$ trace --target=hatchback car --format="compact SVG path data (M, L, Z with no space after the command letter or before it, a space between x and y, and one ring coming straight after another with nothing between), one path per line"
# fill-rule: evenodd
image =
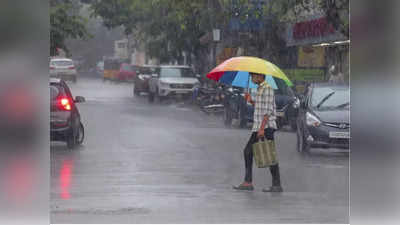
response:
M50 81L50 135L51 141L63 141L67 143L68 148L72 149L78 145L83 143L84 137L84 127L81 121L80 114L77 107L75 103L81 102L85 101L84 97L80 96L76 96L74 99L69 88L65 82L61 79L51 78Z
M308 152L312 147L333 148L340 148L349 149L350 132L350 95L349 86L344 85L326 84L311 84L306 92L306 95L302 98L297 123L297 150L300 152Z
M73 81L75 83L77 80L77 71L75 66L73 60L66 58L54 58L50 60L50 77L57 78L59 78L66 81L67 80Z

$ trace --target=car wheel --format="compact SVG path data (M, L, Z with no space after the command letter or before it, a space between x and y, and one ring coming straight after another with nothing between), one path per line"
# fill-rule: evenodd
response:
M305 141L304 134L303 130L302 130L300 125L298 123L297 126L296 132L297 136L297 151L301 153L308 153L310 149L310 148L309 144Z
M148 102L153 103L154 101L154 93L150 92L148 94Z
M156 90L155 97L156 95L157 101L158 103L162 103L165 97L164 96L160 96L159 94L159 90Z
M292 130L292 131L296 131L297 130L297 126L296 119L291 119L290 122L290 126Z
M79 146L80 145L83 143L85 135L84 131L84 127L82 123L81 122L78 130L78 133L76 138L76 142Z
M76 146L76 142L77 138L75 137L73 133L71 135L67 137L67 145L68 149L74 149Z
M225 106L224 111L224 125L227 127L231 127L232 123L232 116L230 111L227 106L226 108Z
M241 107L239 110L239 116L238 114L239 124L240 128L245 128L247 125L246 110L244 107Z

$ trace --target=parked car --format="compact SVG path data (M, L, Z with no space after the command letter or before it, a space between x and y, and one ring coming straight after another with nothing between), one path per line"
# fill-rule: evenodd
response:
M142 92L148 92L149 90L149 81L152 76L152 74L155 74L159 72L157 70L158 66L154 65L145 65L143 66L139 66L137 69L137 75L134 79L134 87L133 91L134 95L139 95L141 91Z
M77 107L75 103L83 102L85 101L84 97L80 96L76 96L74 99L70 90L66 83L62 79L51 78L50 81L50 133L51 141L63 141L67 143L68 148L73 149L78 145L83 143L84 137L84 127L81 121L80 114Z
M136 76L136 72L135 67L127 63L122 63L120 66L118 73L116 75L117 81L133 81Z
M50 71L50 77L57 78L59 78L66 81L66 80L70 80L74 82L74 84L77 80L77 71L75 66L73 60L66 58L52 58L50 61L50 67L49 65Z
M349 148L350 132L350 97L349 86L344 85L326 84L311 84L308 88L304 97L302 97L297 124L297 150L300 152L308 152L312 147L335 148Z
M244 97L244 88L230 88L226 93L226 95L224 103L225 107L224 118L224 122L226 126L231 126L233 118L239 120L239 126L242 128L246 126L248 122L253 122L254 106L247 102ZM296 120L299 106L300 102L298 98L290 87L283 83L279 85L281 88L277 90L274 90L275 94L275 98L277 118L277 123L278 129L285 125L291 125L292 130L296 130ZM256 89L250 89L250 93L255 100Z
M199 84L198 76L196 76L191 68L187 66L179 66L176 65L172 66L160 66L157 73L153 74L149 81L149 101L153 102L156 96L161 102L164 98L180 96L191 96L194 89L194 86Z

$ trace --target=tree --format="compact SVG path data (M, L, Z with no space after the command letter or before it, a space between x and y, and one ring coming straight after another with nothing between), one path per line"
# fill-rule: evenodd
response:
M65 43L66 39L70 38L77 39L87 39L92 36L87 32L86 25L87 20L73 12L75 3L76 5L76 1L62 0L50 0L50 55L52 56L57 55L57 49L60 48L69 53L68 49Z
M181 63L183 57L182 53L195 56L199 60L204 60L206 54L210 49L208 45L200 43L200 37L216 28L225 29L236 12L242 22L254 17L264 21L265 26L259 31L247 31L248 37L241 42L258 50L256 55L262 56L266 52L270 54L276 54L286 45L278 33L283 32L284 22L296 20L303 10L320 10L326 13L329 20L336 27L346 27L346 22L336 16L335 11L346 10L346 0L275 0L263 1L262 8L253 11L254 5L261 1L237 0L147 0L86 0L91 2L94 16L101 16L106 27L111 28L120 26L124 27L125 33L138 42L144 43L147 54L151 57L159 58L161 62L168 62L176 60ZM240 39L238 32L230 34Z
M213 28L213 21L220 22L223 15L221 12L217 13L215 8L229 1L226 0L215 1L195 0L191 1L179 0L150 0L146 1L134 0L112 0L108 1L95 0L91 1L94 14L102 17L105 25L110 28L121 26L125 27L125 32L129 35L135 35L134 39L141 41L146 44L146 49L149 56L158 58L163 62L174 61L172 60L182 61L184 51L189 55L193 54L196 55L203 51L206 46L201 45L199 39L202 35L209 31ZM210 16L208 8L213 11Z
M320 5L323 10L324 10L328 20L333 26L336 30L340 31L343 34L348 38L349 38L349 0L319 0Z

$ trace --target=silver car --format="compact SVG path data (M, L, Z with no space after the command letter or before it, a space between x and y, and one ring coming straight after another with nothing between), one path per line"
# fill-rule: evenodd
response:
M149 101L152 102L154 101L154 97L156 97L160 100L170 97L183 96L191 96L194 90L194 87L200 83L197 76L194 73L192 69L188 66L159 66L157 73L152 74L152 76L149 81Z
M59 78L63 80L70 80L74 82L74 84L77 80L77 71L75 66L73 60L66 58L52 58L50 62L50 77L57 78Z

